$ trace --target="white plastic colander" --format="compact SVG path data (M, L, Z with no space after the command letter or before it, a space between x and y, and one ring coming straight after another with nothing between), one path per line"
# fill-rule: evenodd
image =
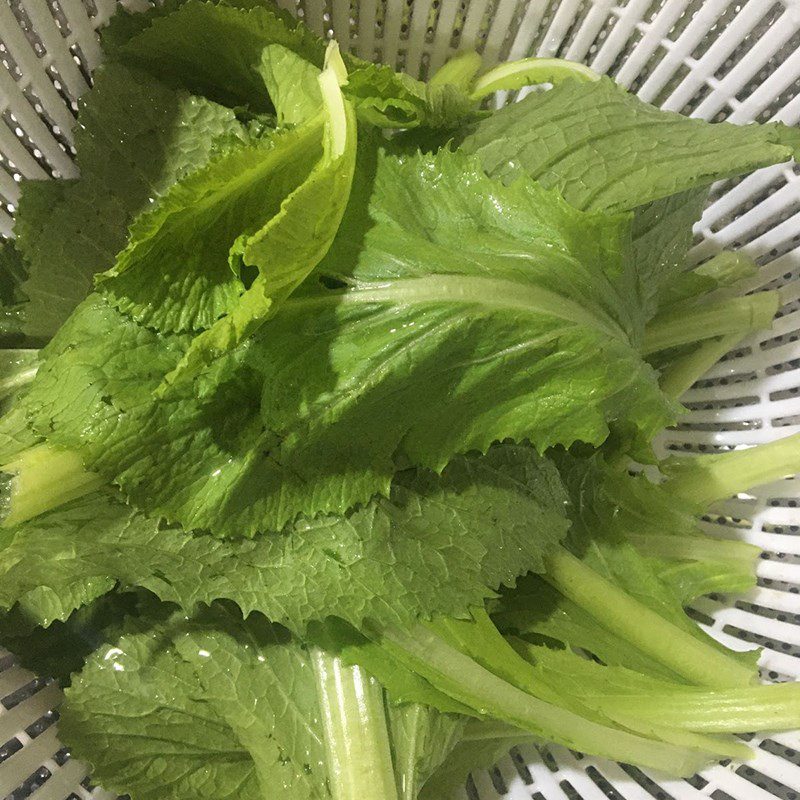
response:
M322 35L335 36L342 48L426 78L457 50L478 49L487 64L533 55L562 57L588 63L654 104L698 118L739 122L778 120L795 126L800 118L800 0L426 0L277 0ZM697 262L724 248L741 248L762 265L758 286L783 287L786 300L771 332L754 335L717 365L682 398L691 412L661 439L666 450L711 452L768 441L800 431L800 168L789 162L716 187L700 224L692 256ZM115 0L0 0L0 236L11 236L20 178L74 177L72 130L77 103L101 57L96 32L116 10ZM575 754L561 747L518 747L490 771L479 771L470 779L465 795L476 800L800 800L800 734L783 734L752 741L758 756L746 765L714 766L688 780L662 780L638 770ZM703 525L711 535L748 541L764 549L757 588L742 597L710 597L697 602L692 612L698 623L734 648L763 645L761 664L765 679L800 679L800 477L760 488L756 494L725 503ZM84 766L70 758L55 736L59 688L24 671L0 647L0 798L7 800L110 800L111 794L90 787ZM498 101L514 101L524 91Z

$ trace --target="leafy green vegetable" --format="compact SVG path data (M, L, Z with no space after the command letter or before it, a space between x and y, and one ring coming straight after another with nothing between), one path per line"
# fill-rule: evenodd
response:
M273 44L265 47L262 52L259 69L276 112L277 121L280 126L301 124L317 114L322 106L323 100L319 84L320 69L283 45Z
M221 146L246 135L232 111L186 93L173 91L145 74L111 63L97 72L92 92L82 101L75 136L81 178L76 181L26 182L23 186L16 225L17 245L30 272L22 288L31 303L23 325L26 334L36 339L49 339L91 289L93 275L111 267L118 251L125 247L130 222L182 176L203 163Z
M800 708L800 687L792 685L788 691L782 686L762 686L726 691L711 691L684 686L631 671L625 667L603 665L567 650L556 650L541 646L523 645L519 649L530 661L537 675L559 686L565 694L624 725L641 732L649 731L662 734L667 740L682 738L685 744L695 743L699 747L717 748L720 756L747 758L746 750L741 743L732 739L702 735L708 733L735 733L769 726L764 716L780 706L786 717L795 716ZM668 698L673 698L677 706L692 706L697 717L676 712L662 716L658 713L669 703ZM726 702L734 697L741 699L739 706ZM709 718L700 721L703 711Z
M684 262L692 241L692 226L700 217L707 200L707 190L703 188L689 190L657 200L637 208L634 217L632 234L633 240L632 258L635 264L640 286L640 300L648 316L652 316L658 308L664 305L664 295L670 292L673 283L681 282L684 274Z
M511 586L519 574L543 569L543 554L566 534L566 522L559 510L564 501L552 466L525 447L498 446L483 458L458 458L438 477L428 472L398 474L390 499L378 499L344 517L302 519L279 534L268 534L250 542L232 543L164 528L100 493L20 525L0 554L0 606L7 608L19 601L43 624L65 617L79 606L110 590L118 582L125 587L141 586L190 610L197 604L224 598L235 601L246 615L257 610L303 634L308 622L334 615L359 627L367 618L378 624L406 626L435 613L462 615L470 605L481 604L500 585ZM486 525L486 507L491 507L491 527Z
M551 59L535 57L531 57L516 61L503 63L493 68L476 80L472 91L473 97L483 98L499 91L509 91L518 90L526 86L547 83L555 85L565 80L586 81L597 81L601 76L585 65L556 58Z
M683 267L683 258L690 242L690 228L702 209L704 193L700 190L718 180L791 158L800 149L800 132L780 124L739 126L726 123L712 124L655 109L603 76L599 81L585 82L567 80L546 92L534 93L475 124L460 147L478 156L489 174L509 180L521 170L547 187L556 187L569 202L581 209L606 209L614 212L638 209L634 255L641 264L642 298L652 312L655 298Z
M283 798L354 800L368 796L387 798L416 798L419 784L435 768L462 732L462 721L425 709L401 708L387 712L383 689L360 668L345 666L340 659L317 648L308 649L257 614L244 621L224 606L217 605L192 618L163 614L130 620L123 635L98 649L68 689L61 727L79 753L90 758L101 751L95 774L108 786L143 796L176 800L192 797Z
M735 333L711 338L685 348L680 348L678 353L662 353L658 355L667 356L666 363L661 365L660 386L667 396L677 399L741 341L743 337L739 331Z
M316 648L311 653L322 713L321 718L325 740L330 792L338 800L358 800L367 793L391 800L397 796L388 728L382 688L358 666L348 667L343 665L340 658Z
M451 752L463 734L466 719L452 714L444 714L431 707L417 703L390 706L388 710L389 729L394 757L394 766L397 783L398 800L417 800L421 788L449 757Z
M448 694L484 715L490 715L542 738L558 742L572 748L592 752L602 756L625 760L678 774L690 774L704 758L698 751L637 736L625 730L597 723L525 692L485 668L429 630L422 629L407 633L396 630L383 632L382 644L393 656Z
M161 337L114 313L95 297L86 302L54 340L29 394L32 424L58 446L77 450L90 468L115 481L142 507L188 527L202 527L230 535L280 527L299 512L342 511L388 488L398 447L411 462L440 470L454 453L487 448L496 438L528 438L539 448L580 440L599 443L608 435L608 420L625 418L646 431L656 431L673 412L658 391L654 375L633 346L642 323L629 303L632 280L623 262L625 220L576 211L526 178L506 187L483 176L473 161L455 152L406 160L381 156L361 247L350 219L315 280L304 283L242 352L220 360L201 382L156 402L151 394L185 355L187 339ZM345 252L357 246L357 261L344 273ZM165 476L162 463L174 465Z
M742 252L723 251L707 261L692 269L682 272L671 284L667 285L659 301L660 310L687 304L695 305L740 294L736 289L757 276L758 268L754 260Z
M260 79L263 50L276 45L294 53L301 59L318 68L322 67L325 44L301 23L266 3L246 4L226 4L189 0L174 11L154 17L148 27L131 27L117 34L112 57L150 71L161 79L176 83L192 92L231 106L247 104L256 109L267 110L279 99L266 93ZM345 91L362 121L381 127L404 128L422 125L452 127L466 118L473 117L477 102L459 85L449 82L426 84L389 68L348 55L344 58L350 76Z
M258 68L264 48L270 45L280 45L294 52L318 68L323 66L325 44L303 25L284 12L264 4L255 4L248 8L237 8L227 4L188 0L170 13L149 17L150 24L123 41L118 40L111 54L112 58L148 71L159 79L230 107L246 105L255 110L270 111L272 105Z
M796 474L800 465L800 434L794 434L754 448L747 448L696 459L671 458L664 463L663 470L669 479L666 488L674 500L685 503L687 508L701 514L713 503L756 486L772 482Z
M677 602L670 607L671 594L663 590L657 594L656 575L649 575L635 587L641 592L646 586L654 590L643 603L630 589L628 594L595 570L587 568L583 562L571 554L558 552L547 564L546 580L569 599L588 611L594 619L626 642L659 661L684 679L694 684L716 688L740 687L749 685L755 677L755 660L748 665L742 664L718 647L685 617ZM624 557L615 559L630 563L633 559ZM625 583L631 584L635 581L629 577ZM651 605L662 606L654 611Z
M32 448L41 443L42 439L32 432L28 424L26 412L21 399L17 398L10 410L6 411L0 419L0 465L6 464L24 451ZM6 507L8 498L4 496L3 500ZM8 512L8 507L3 509Z
M464 120L475 117L476 101L462 88L450 82L431 82L427 84L418 81L403 73L396 73L387 66L369 63L351 56L347 60L351 76L345 91L357 111L359 119L378 127L407 129L422 126L447 129L453 128Z
M491 617L500 631L507 635L515 635L537 642L545 642L552 646L564 646L578 649L591 654L607 665L624 665L633 670L643 673L675 680L677 676L673 671L598 624L596 619L587 611L555 590L538 576L529 575L519 581L513 592L503 595Z
M48 626L57 620L63 622L77 609L106 594L125 578L103 562L111 560L104 549L104 543L122 539L130 543L125 550L117 550L117 559L127 551L129 559L134 553L139 559L147 549L145 544L158 536L158 523L149 521L103 494L98 494L81 501L74 501L57 512L44 515L17 528L4 530L4 545L0 553L0 569L5 577L0 592L0 608L9 609L15 606L30 620L40 625ZM134 571L138 568L132 559L127 569ZM137 539L145 543L137 550L133 544ZM128 581L127 587L135 585L133 581Z
M283 199L279 211L251 238L241 233L231 253L240 253L245 266L258 268L258 273L229 315L215 321L211 327L195 338L179 364L165 379L166 384L192 377L204 366L227 352L251 335L272 315L326 254L338 230L350 193L356 157L356 123L352 109L342 97L338 82L341 76L337 75L338 49L330 48L331 63L318 77L325 114L322 155L304 181ZM273 168L281 171L285 165L277 149ZM241 203L241 190L237 188L237 208Z
M800 148L800 132L781 124L743 126L721 123L713 125L654 108L605 77L595 82L565 81L545 93L532 93L519 103L511 104L478 123L460 147L478 155L489 174L509 179L521 169L547 187L556 187L571 204L583 209L631 210L650 202L788 159Z
M770 327L781 303L779 293L774 291L763 291L744 297L735 297L714 302L708 302L689 310L670 307L653 319L648 327L641 350L647 355L671 348L716 337L735 334L742 336L747 333Z
M446 61L434 74L428 81L428 85L433 87L450 85L467 92L471 90L478 74L481 70L483 58L476 52L466 50L458 53Z
M573 555L557 564L548 564L548 582L625 640L681 675L705 686L747 685L755 671L754 654L734 655L705 634L684 615L681 600L662 579L646 555L654 545L654 536L672 536L677 546L673 552L681 560L700 561L709 554L702 547L710 541L698 528L692 516L676 508L665 490L650 484L643 478L631 478L617 471L604 468L601 459L580 460L563 457L557 463L573 503L568 547ZM723 543L717 553L731 552L751 570L758 551L744 547L744 554L733 545L727 552ZM608 589L598 597L596 592L602 588ZM696 545L697 553L692 554L691 543ZM634 544L644 548L644 556Z
M4 472L13 476L11 481L7 513L2 523L6 526L12 526L99 489L106 483L98 474L85 470L79 457L73 451L57 450L43 443L21 451L2 466Z
M227 152L177 183L131 227L129 244L120 254L101 285L119 308L139 322L168 332L213 328L194 343L183 368L190 374L216 355L224 354L257 328L280 301L286 298L323 256L335 234L348 199L356 149L355 118L342 99L334 66L328 66L319 77L321 83L320 102L302 125ZM241 273L246 268L258 270L246 292Z
M309 655L282 632L257 616L244 623L226 609L214 609L195 622L178 615L161 624L131 623L129 632L97 651L69 688L60 726L64 736L81 756L92 761L97 779L110 789L156 799L213 798L259 799L264 797L321 799L329 796L325 788L326 773L323 740L318 724L320 709Z
M746 758L750 750L728 734L799 724L799 687L753 686L756 653L734 654L699 631L682 607L703 591L734 591L753 584L754 547L704 535L695 518L723 496L800 470L796 437L757 449L651 465L647 477L625 472L631 457L653 464L652 437L681 413L675 399L722 351L751 330L769 325L782 298L756 289L754 263L733 253L686 271L691 232L713 181L786 159L800 149L800 134L783 126L712 125L655 110L582 65L535 57L481 72L477 53L459 54L426 83L337 51L267 0L169 0L146 15L120 15L103 37L109 60L82 105L77 136L79 180L24 185L16 245L0 249L1 426L0 633L34 667L70 683L61 732L78 753L97 759L96 779L134 799L437 800L516 741L542 740L683 776L718 758ZM546 81L554 86L498 113L477 108L488 93Z

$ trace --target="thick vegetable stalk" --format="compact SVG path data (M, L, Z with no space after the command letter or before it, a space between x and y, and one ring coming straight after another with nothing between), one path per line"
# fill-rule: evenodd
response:
M766 444L721 454L694 458L673 458L665 463L661 470L669 477L665 487L677 500L685 502L699 512L705 511L711 504L753 487L800 473L800 434L795 434Z
M747 757L747 750L733 741L715 739L673 726L661 725L649 718L640 721L635 714L629 714L624 721L601 712L594 699L607 693L606 686L600 681L587 681L588 698L580 690L581 669L587 668L604 672L605 668L580 656L570 653L561 669L548 672L539 665L532 664L527 649L550 653L546 648L532 648L524 642L518 642L512 637L507 641L495 627L485 610L475 609L472 620L438 619L431 625L451 644L518 688L592 721L605 725L617 723L632 732L676 746L694 748L721 757ZM663 681L648 680L648 686L663 687ZM571 680L574 672L579 676L579 684L577 689Z
M683 561L724 561L747 568L752 572L760 550L752 545L737 540L719 539L706 535L675 535L669 532L659 534L649 533L630 533L627 537L642 555L668 560Z
M677 400L727 353L737 345L743 338L741 333L736 332L731 334L720 336L703 342L689 353L670 363L662 372L659 384L666 395Z
M382 688L358 666L345 666L339 658L317 648L312 653L313 664L322 716L329 782L333 800L363 800L368 797L374 800L397 800L397 796Z
M622 729L598 723L523 690L486 668L429 628L420 626L409 632L393 629L385 631L381 641L384 647L393 657L454 699L475 711L477 715L496 718L542 739L554 741L571 748L680 775L691 774L710 757L693 747L685 747L643 737Z
M610 694L596 700L598 708L623 723L632 716L655 723L711 733L738 733L751 730L783 730L795 728L800 718L800 686L796 682L775 685L763 685L734 690L706 692L687 688L660 693L651 691L644 696Z
M647 325L642 351L646 355L679 346L722 336L737 335L742 338L748 332L769 328L780 304L779 292L767 291L743 297L735 297L701 305L688 311L669 309L656 317Z
M5 528L12 526L97 490L106 483L99 475L85 470L78 455L71 451L56 450L44 444L23 451L11 462L0 467L1 471L13 475L7 513L2 523Z
M587 566L565 549L557 549L547 560L545 580L592 616L600 625L666 666L694 685L716 687L741 687L750 685L753 680L752 672L709 645L683 631Z
M568 650L555 650L511 637L510 642L540 680L549 681L560 687L561 691L606 717L632 729L664 737L679 735L680 731L698 734L697 745L708 749L715 746L729 749L734 757L742 757L742 744L716 735L757 730L787 729L795 727L800 716L800 685L795 683L753 686L744 689L716 690L685 686L673 681L647 675L622 667L611 667L583 658Z

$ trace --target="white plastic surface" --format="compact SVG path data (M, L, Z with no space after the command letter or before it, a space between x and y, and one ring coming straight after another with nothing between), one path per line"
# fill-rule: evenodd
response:
M437 0L278 0L318 32L338 38L341 47L426 77L457 50L475 48L483 53L486 64L538 54L580 60L608 74L649 102L696 117L737 122L779 120L794 126L800 117L800 0ZM800 167L786 163L716 187L698 230L693 256L698 261L724 248L741 248L763 266L756 286L782 287L785 303L771 332L753 336L713 368L684 398L691 410L681 425L661 438L664 449L699 452L764 442L800 431ZM101 57L95 34L116 10L115 0L0 0L0 235L11 235L20 177L73 177L71 133L77 97L88 87L88 77ZM704 800L800 800L800 735L785 734L753 740L758 756L746 766L714 766L689 781L661 779L554 747L544 750L520 747L491 771L478 771L467 786L467 796L484 800ZM705 526L713 535L749 541L763 548L758 587L745 597L706 598L696 604L695 617L716 635L737 648L754 641L766 648L761 661L766 679L800 679L800 478L760 488L755 494L723 505ZM58 701L58 689L36 683L0 648L0 798L47 800L108 800L111 795L82 787L86 769L60 754L49 708ZM8 696L27 684L32 695L16 705Z

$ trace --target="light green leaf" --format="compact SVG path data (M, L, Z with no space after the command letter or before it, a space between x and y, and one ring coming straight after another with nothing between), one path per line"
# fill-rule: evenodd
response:
M781 124L739 126L727 123L711 124L654 108L605 77L595 82L565 81L547 92L530 94L521 102L507 106L477 124L461 146L468 152L477 154L490 175L511 178L521 169L547 186L557 188L570 203L581 209L628 210L680 192L709 185L714 181L790 159L800 146L800 132Z
M325 43L286 12L259 3L245 9L225 4L189 0L170 14L153 16L150 25L114 48L112 58L144 69L164 81L228 106L249 105L253 110L270 111L272 106L259 69L264 48L269 45L282 45L318 68L323 66Z
M648 316L655 311L657 294L683 269L685 256L691 241L691 228L703 209L704 188L716 181L789 159L800 149L800 132L780 124L738 126L727 123L711 124L654 108L605 77L593 82L564 81L549 91L534 93L473 125L461 148L478 155L489 174L508 180L521 170L546 186L558 189L570 203L581 209L638 210L634 227L634 258L641 282L641 301Z
M21 524L0 554L0 608L24 601L32 616L44 622L65 618L73 609L119 584L125 587L141 586L187 609L218 599L231 599L247 614L256 610L302 634L309 622L335 615L359 627L367 618L378 623L405 626L436 613L463 615L469 606L483 603L500 585L512 586L518 575L543 568L543 555L565 535L566 522L560 511L563 500L553 469L527 447L497 446L486 456L457 458L440 477L427 473L402 473L396 480L391 499L378 499L344 517L301 519L281 533L268 534L248 542L229 542L159 526L103 494L95 495Z
M319 103L313 109L304 108L305 121L299 126L226 153L172 186L162 199L132 225L128 246L101 280L116 305L139 322L166 331L210 329L194 342L180 370L186 378L251 335L320 261L333 240L349 196L356 150L356 123L352 110L342 97L335 69L327 64L322 73L309 65L319 79ZM245 269L257 270L247 291L243 281ZM332 59L338 59L338 51L332 47Z
M275 133L262 140L228 151L176 183L131 226L128 242L110 269L99 278L98 285L117 307L140 323L167 331L203 330L236 306L245 289L241 276L241 249L233 244L257 235L265 222L277 214L285 197L304 181L322 153L322 118L317 118L301 128Z
M125 246L130 222L177 179L204 163L216 148L245 135L233 112L207 101L171 90L143 73L111 64L96 72L93 89L82 98L75 137L81 178L76 181L25 182L16 225L17 243L31 273L22 288L29 299L31 312L26 314L24 327L26 334L37 339L49 339L74 308L91 291L93 275L110 267L118 251Z
M0 419L0 465L6 464L13 459L20 453L40 443L42 439L31 428L28 423L26 410L22 402L17 400L10 410L6 411Z
M131 36L134 28L127 26L117 37L112 57L148 70L161 79L230 106L245 104L257 110L269 110L271 104L283 103L282 97L272 97L273 85L267 79L268 95L262 82L262 50L273 45L279 45L317 68L322 67L326 44L301 23L268 3L217 3L189 0L176 11L154 17L150 25ZM383 65L377 65L351 55L344 55L350 79L344 91L356 110L360 120L379 127L404 128L420 126L453 127L464 119L474 117L477 104L460 85L438 82L428 85Z
M242 351L218 360L202 381L155 402L151 394L184 355L188 342L184 337L161 337L117 315L96 298L86 303L51 345L29 399L36 428L61 447L78 450L90 468L115 481L146 510L160 513L188 528L203 527L230 534L278 528L299 512L342 512L378 492L388 491L398 449L414 463L440 470L455 453L484 449L501 438L529 439L538 449L578 440L599 443L608 435L608 421L625 419L651 433L671 418L672 407L663 400L651 369L638 357L635 282L623 263L627 220L576 211L526 178L507 188L485 176L475 163L461 154L447 152L405 160L381 156L368 210L359 190L335 246L317 272L319 280L305 282ZM166 481L161 464L173 465Z
M345 91L356 110L360 120L382 128L400 128L405 129L423 126L435 128L453 128L465 120L476 116L477 102L462 88L452 83L440 82L423 83L403 73L397 73L387 66L368 62L349 55L346 60L350 75Z
M254 235L241 234L231 253L240 253L245 265L258 269L258 274L228 315L216 320L210 328L196 337L178 366L168 375L160 389L166 392L168 384L192 378L205 366L234 348L254 333L276 311L326 254L337 232L350 195L357 152L357 136L355 116L348 102L342 99L335 67L331 64L318 77L325 117L322 156L302 183L284 198L277 213ZM338 60L338 49L331 46L331 61ZM241 193L235 202L241 203Z
M112 60L116 55L118 49L150 26L155 18L174 13L186 0L164 0L156 5L149 6L144 14L143 11L129 10L124 6L119 7L111 17L107 25L99 30L101 44L107 60Z
M664 303L663 294L671 292L671 286L684 275L686 255L692 243L692 227L701 216L707 197L707 189L696 189L683 192L651 202L635 211L633 226L633 241L632 258L639 280L642 307L649 318L654 315L658 307Z
M295 125L300 124L316 114L322 105L322 97L318 81L320 69L285 46L274 44L266 46L262 52L259 69L275 109L279 125Z
M55 512L41 516L7 532L5 545L0 551L0 570L6 579L0 587L0 608L9 609L16 604L25 616L40 625L48 626L56 620L65 621L72 612L109 592L124 575L120 570L114 571L113 562L103 550L104 542L130 542L131 553L137 553L136 542L147 542L158 536L158 524L147 519L100 493L84 500L74 501ZM136 570L137 566L131 563L129 570Z
M259 616L244 622L224 609L214 609L189 622L180 614L157 626L131 625L132 631L97 651L69 688L60 723L61 736L76 753L94 763L94 778L112 790L154 800L260 800L264 798L314 800L327 798L313 673L305 650Z

